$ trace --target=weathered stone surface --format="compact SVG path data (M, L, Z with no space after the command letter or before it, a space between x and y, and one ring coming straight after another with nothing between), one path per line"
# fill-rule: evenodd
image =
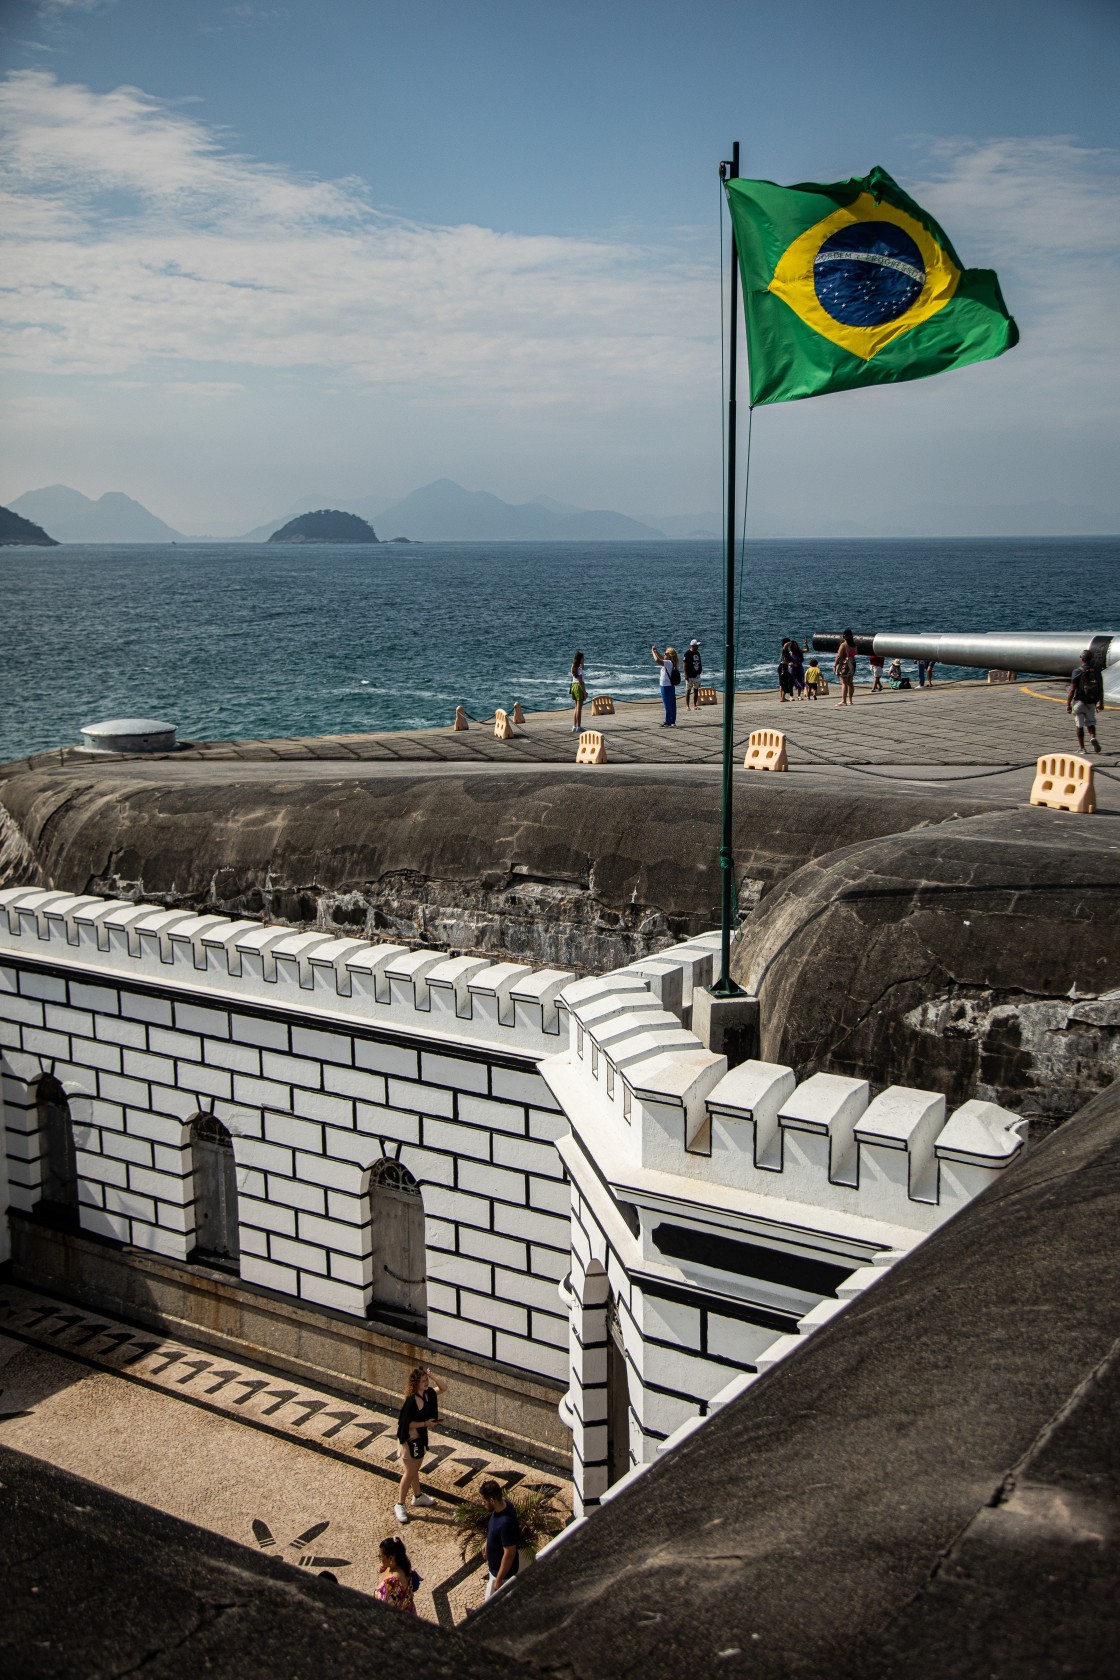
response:
M4 1613L0 1625L0 1671L23 1680L118 1680L141 1673L148 1680L188 1680L195 1676L227 1680L353 1680L418 1673L436 1680L491 1680L494 1661L457 1634L372 1601L360 1593L239 1545L7 1448L0 1446L0 1562L4 1579ZM511 1678L529 1671L503 1663Z
M719 784L705 768L556 769L547 773L497 768L459 773L369 769L342 779L329 765L299 765L300 775L246 773L239 764L141 767L113 765L0 770L0 884L28 883L280 921L582 970L608 970L719 923ZM746 907L804 861L834 848L837 828L828 803L773 779L755 778L736 787L736 838L741 903ZM844 829L849 836L873 836L988 808L981 800L941 795L882 795L877 791L846 798Z
M1050 1137L850 1306L557 1546L469 1624L468 1638L571 1680L672 1680L698 1674L780 1680L922 1680L980 1676L1003 1680L1105 1675L1115 1669L1120 1488L1120 1381L1115 1306L1120 1279L1115 1223L1120 1191L1120 1082Z
M1036 1131L1065 1118L1120 1073L1120 819L1022 809L990 814L852 846L810 863L787 879L753 917L736 962L737 979L760 998L762 1057L805 1072L822 1070L943 1091L952 1105L977 1095L1031 1116Z

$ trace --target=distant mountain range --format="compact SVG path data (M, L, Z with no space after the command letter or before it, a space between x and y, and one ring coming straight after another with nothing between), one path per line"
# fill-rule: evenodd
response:
M63 485L57 484L19 496L8 505L12 510L40 525L59 543L160 543L185 540L182 535L151 513L139 503L121 492L107 492L95 501L79 492Z
M372 496L345 501L345 509L375 523L382 540L403 537L422 542L453 541L661 540L666 531L611 510L586 510L540 497L522 504L511 504L487 492L471 492L448 479L436 480L398 501ZM245 534L244 541L268 540L284 521L278 520Z
M371 494L341 501L337 508L372 523L383 542L398 537L419 541L641 541L719 537L722 525L720 514L628 516L613 510L588 510L541 495L525 503L512 504L484 491L472 492L444 477L397 500ZM873 533L866 523L849 520L807 521L803 518L752 522L750 535L760 539L1026 536L1087 536L1112 534L1119 522L1093 507L1042 501L996 506L921 504L875 516ZM302 516L317 504L313 493L278 517L238 537L210 538L180 533L122 492L107 492L96 500L58 484L15 497L8 508L43 528L56 542L125 544L215 541L265 542L294 517Z

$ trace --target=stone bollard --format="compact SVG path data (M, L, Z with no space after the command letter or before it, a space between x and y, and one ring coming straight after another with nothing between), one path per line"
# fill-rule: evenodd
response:
M595 731L584 731L580 734L575 763L580 764L598 765L607 763L606 745L602 733Z
M464 707L461 705L456 708L455 717L453 728L454 732L464 731L468 730L469 726L466 711Z
M497 740L508 741L513 738L513 730L507 713L502 709L497 709L495 715L494 735Z
M512 719L514 723L521 724L525 723L525 718L521 702L519 700L514 703L512 714Z

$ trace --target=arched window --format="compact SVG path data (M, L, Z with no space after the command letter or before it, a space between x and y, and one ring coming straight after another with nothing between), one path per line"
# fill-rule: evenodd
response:
M63 1087L53 1075L46 1074L39 1080L36 1095L42 1166L40 1211L43 1216L55 1222L76 1225L78 1221L78 1182L75 1144L69 1104Z
M426 1325L426 1258L424 1212L420 1187L411 1173L399 1162L383 1158L372 1169L370 1187L373 1265L371 1315L402 1322L406 1327L423 1331Z
M239 1257L238 1205L235 1162L231 1134L213 1115L198 1115L191 1125L191 1143L196 1219L196 1257L209 1263L236 1270Z

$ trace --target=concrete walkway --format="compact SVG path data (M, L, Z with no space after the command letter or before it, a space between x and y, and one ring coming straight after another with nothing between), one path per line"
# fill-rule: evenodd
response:
M0 1286L0 1442L149 1505L317 1574L328 1569L344 1584L372 1594L377 1582L378 1542L401 1528L392 1512L399 1473L394 1415L153 1332L149 1332L19 1286ZM412 1563L425 1579L416 1603L421 1616L450 1626L483 1600L484 1576L476 1564L462 1564L451 1513L489 1475L513 1488L548 1487L559 1512L571 1515L570 1487L554 1475L434 1430L423 1483L437 1504L416 1513L404 1533Z
M938 790L982 797L992 804L1019 804L1028 798L1036 758L1044 752L1077 750L1073 724L1064 711L1065 683L1046 678L1015 686L967 682L871 695L866 684L858 687L855 707L839 708L834 693L818 702L780 703L775 694L753 691L739 697L736 708L736 758L740 765L752 729L774 727L786 733L791 784L803 781L814 793L844 787L913 793ZM362 777L503 767L548 770L574 765L576 746L568 711L530 713L509 742L495 740L492 725L472 724L468 731L439 730L192 744L173 755L144 758L93 757L71 749L39 755L29 762L37 768L79 765L84 775L128 763L130 775L161 781L276 781L280 766L284 780ZM588 704L583 721L605 735L609 766L718 772L722 750L722 707L679 712L677 729L664 730L659 700L621 704L614 715L594 719ZM1092 759L1098 771L1098 809L1120 813L1120 717L1107 710L1098 723L1104 750Z

